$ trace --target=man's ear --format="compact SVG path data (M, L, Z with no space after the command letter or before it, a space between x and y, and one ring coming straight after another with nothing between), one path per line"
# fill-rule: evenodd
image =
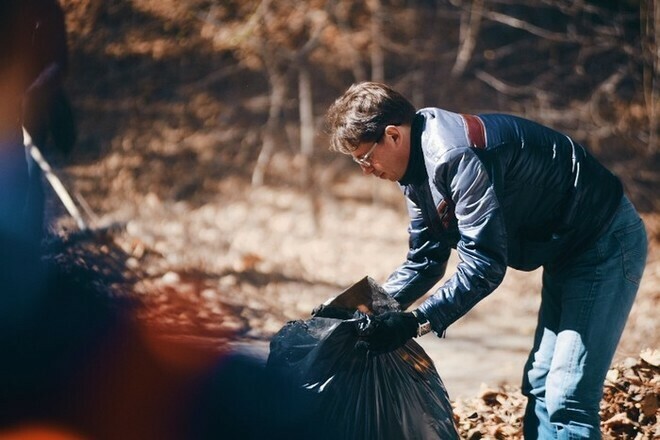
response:
M399 129L397 126L393 125L387 125L385 129L385 134L391 137L397 143L400 138L401 134Z

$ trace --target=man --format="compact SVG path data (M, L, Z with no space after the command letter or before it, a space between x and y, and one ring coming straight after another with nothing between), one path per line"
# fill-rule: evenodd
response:
M502 114L466 115L429 107L416 112L410 101L384 84L368 82L353 85L329 108L327 116L332 150L348 154L361 166L364 174L399 183L406 198L410 215L409 248L406 261L391 275L383 286L405 309L428 291L444 275L451 248L457 249L460 260L455 274L413 312L392 312L374 317L373 331L362 342L375 353L391 351L432 329L438 335L497 287L503 279L507 266L526 271L543 266L542 298L534 344L524 371L523 390L529 400L524 421L525 438L600 438L598 410L603 383L638 288L645 263L647 244L643 223L622 190L622 183L572 138L526 119Z

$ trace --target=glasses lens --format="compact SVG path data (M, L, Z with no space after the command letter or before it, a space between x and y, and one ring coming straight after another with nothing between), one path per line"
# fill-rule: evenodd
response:
M372 166L371 161L371 157L374 150L378 143L378 141L376 141L372 146L368 152L361 156L357 157L353 156L353 160L361 166L367 168L371 167Z

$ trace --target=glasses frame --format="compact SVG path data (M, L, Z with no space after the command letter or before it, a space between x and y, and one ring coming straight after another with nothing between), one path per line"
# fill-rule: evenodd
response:
M379 142L380 141L376 141L370 149L364 154L360 156L352 156L354 162L361 166L362 167L366 168L370 168L373 166L370 159L371 159L372 154Z

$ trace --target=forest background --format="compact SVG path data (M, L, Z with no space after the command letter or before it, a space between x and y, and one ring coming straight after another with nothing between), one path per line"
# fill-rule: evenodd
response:
M138 317L165 337L182 339L214 349L231 342L265 353L270 337L290 319L306 319L313 307L368 274L381 283L406 254L406 212L398 188L364 177L350 159L329 152L322 119L327 106L354 81L381 80L403 92L417 107L436 106L463 113L504 112L528 117L572 135L620 177L630 198L643 215L650 238L650 255L639 296L616 357L637 356L642 348L658 348L657 305L660 299L659 218L660 110L660 7L656 1L480 0L370 0L363 2L340 0L222 0L62 0L69 34L70 68L66 84L79 127L78 145L69 157L47 150L46 155L95 229L121 224L109 242L85 247L85 256L112 260L129 275L130 285L107 283L120 295L135 297L145 306ZM425 337L422 344L434 361L452 396L474 395L482 384L516 384L532 339L541 274L510 271L501 287L452 328L446 341ZM54 235L75 237L77 227L53 197L50 228Z

